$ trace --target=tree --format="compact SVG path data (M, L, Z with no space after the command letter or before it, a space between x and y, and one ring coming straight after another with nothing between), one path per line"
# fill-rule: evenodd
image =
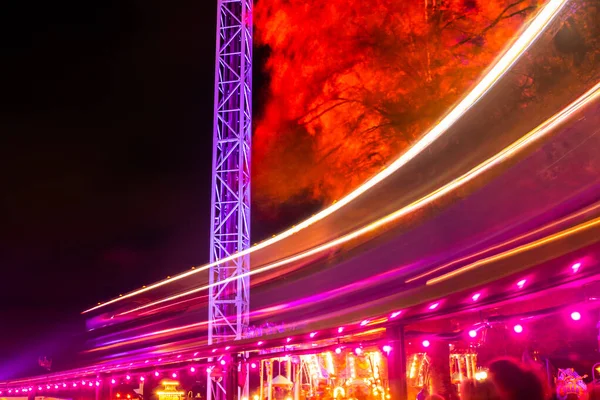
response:
M254 194L257 204L272 206L301 196L328 201L337 199L377 172L411 144L456 102L498 55L536 6L536 1L516 0L425 0L421 2L390 0L333 0L326 2L311 0L260 0L256 6L256 32L259 45L268 46L270 51L265 67L270 79L262 116L256 123L254 142Z

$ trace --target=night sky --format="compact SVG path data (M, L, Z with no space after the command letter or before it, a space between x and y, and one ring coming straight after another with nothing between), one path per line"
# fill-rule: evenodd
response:
M88 306L207 261L210 202L210 186L216 1L181 0L176 2L147 0L104 2L11 2L3 5L0 128L0 170L2 174L0 264L3 273L0 282L0 370L13 363L35 363L38 356L57 352L81 321L79 313ZM283 226L254 227L254 240Z

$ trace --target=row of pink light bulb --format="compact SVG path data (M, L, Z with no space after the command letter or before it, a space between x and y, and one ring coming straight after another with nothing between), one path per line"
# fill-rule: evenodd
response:
M576 311L573 311L570 315L571 319L574 321L580 321L582 317L580 312ZM513 327L513 331L518 334L520 334L524 332L524 327L520 324L515 324ZM469 330L468 335L472 338L476 338L478 334L478 329L471 329L473 330ZM422 344L424 348L425 347L429 347L431 343L430 342L429 340L423 340Z
M577 273L582 266L581 262L575 262L570 268L573 273ZM528 281L525 278L516 283L517 289L523 289ZM577 321L581 320L581 314L575 310L571 315L572 320ZM517 324L513 328L514 332L518 334L523 333L523 325ZM432 311L438 308L441 303L438 301L428 306L428 309ZM476 293L471 296L471 300L475 302L480 299L482 293ZM403 311L396 311L391 314L389 318L392 319L398 317ZM468 333L471 338L477 337L477 330L470 330ZM370 320L362 320L359 325L363 327L369 324ZM429 347L431 343L428 339L422 342L423 347ZM391 350L391 346L384 346L383 351L389 354ZM311 332L309 335L310 338L315 338L319 332ZM362 354L362 350L359 346L354 352L358 355ZM34 391L32 387L21 389L24 392ZM337 330L338 333L342 333L345 327L339 327ZM336 355L341 353L341 348L335 348ZM194 367L190 367L190 372L194 373L197 369ZM290 343L293 339L289 336L285 342ZM264 345L264 341L257 341L258 346ZM256 363L251 363L251 368L257 368ZM95 385L91 382L86 385L91 388ZM226 361L222 359L220 362L221 365L225 365ZM177 373L171 373L173 378L177 378ZM142 375L139 379L142 383L145 379ZM154 372L156 377L160 376L160 372ZM75 382L71 385L76 389L77 383ZM46 389L51 389L52 385L46 385ZM125 380L130 380L131 376L127 375ZM58 389L60 385L54 385L54 389ZM226 346L225 351L229 350L231 346ZM116 380L112 378L111 383L115 384ZM95 384L97 386L101 385L98 380ZM7 393L12 393L13 389L9 389ZM82 381L82 386L86 386L85 381ZM64 389L68 386L66 384L62 384ZM218 350L213 348L212 352L214 353ZM14 389L17 394L20 389ZM209 367L206 372L210 372L211 368ZM37 390L44 390L41 386ZM3 393L0 390L0 395ZM196 352L194 356L198 354Z

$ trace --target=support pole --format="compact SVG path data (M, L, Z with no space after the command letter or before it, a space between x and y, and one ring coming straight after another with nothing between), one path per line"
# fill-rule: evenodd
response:
M406 359L406 350L404 342L404 327L399 325L386 328L386 333L392 349L388 356L388 375L391 399L394 400L407 400L407 382Z
M265 361L261 359L260 362L259 373L260 377L259 394L259 400L264 400L264 365Z

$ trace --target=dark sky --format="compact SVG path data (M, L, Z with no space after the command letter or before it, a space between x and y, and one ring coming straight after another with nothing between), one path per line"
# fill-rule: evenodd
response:
M2 49L0 85L0 172L2 186L0 202L0 365L51 352L52 338L63 336L67 323L78 321L78 313L89 305L207 261L210 205L210 178L213 100L213 71L216 1L202 0L85 2L31 2L14 0L2 5Z

